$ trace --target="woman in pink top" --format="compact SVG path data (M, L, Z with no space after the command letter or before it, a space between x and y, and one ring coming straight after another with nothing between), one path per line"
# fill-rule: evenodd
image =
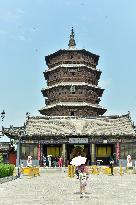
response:
M62 167L63 162L63 158L61 157L59 157L58 164L59 167Z

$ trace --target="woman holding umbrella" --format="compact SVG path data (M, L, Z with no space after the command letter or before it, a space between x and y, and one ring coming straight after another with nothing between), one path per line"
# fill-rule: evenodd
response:
M83 197L85 194L85 189L87 185L87 179L89 178L89 174L86 166L85 165L81 165L80 168L79 178L80 182L80 198L84 198Z
M83 197L85 194L85 188L87 184L87 180L89 177L88 168L87 170L86 164L85 166L86 160L87 158L80 156L73 158L71 162L69 163L76 166L77 166L78 170L78 177L80 181L80 198L84 198Z

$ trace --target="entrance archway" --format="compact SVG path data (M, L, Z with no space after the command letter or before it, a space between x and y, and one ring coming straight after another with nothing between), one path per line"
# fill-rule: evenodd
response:
M70 162L74 156L73 155L73 151L75 147L81 147L82 148L84 153L85 153L85 157L87 158L87 164L90 164L91 159L90 152L90 144L68 144L67 147L67 164L70 164Z

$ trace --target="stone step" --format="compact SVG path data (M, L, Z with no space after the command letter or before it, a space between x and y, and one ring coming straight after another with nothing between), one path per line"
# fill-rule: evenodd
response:
M49 172L67 172L67 167L57 168L58 167L54 168L50 167L46 168L47 167L43 168L40 168L40 172L42 173Z

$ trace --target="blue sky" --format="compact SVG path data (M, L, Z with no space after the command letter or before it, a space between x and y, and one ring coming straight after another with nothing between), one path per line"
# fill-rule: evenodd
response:
M46 84L44 80L43 72L47 67L44 60L44 56L61 49L67 49L70 31L72 26L74 27L77 48L82 49L84 48L89 51L100 55L98 68L102 70L100 84L105 90L100 104L108 109L106 115L113 114L125 114L130 110L132 119L136 123L136 70L135 66L136 54L136 11L135 13L136 4L135 0L80 0L16 0L0 0L0 77L0 111L5 110L6 114L3 125L7 127L11 124L15 126L23 125L26 118L26 112L30 112L33 115L39 115L38 109L44 106L44 99L42 95L41 90Z

